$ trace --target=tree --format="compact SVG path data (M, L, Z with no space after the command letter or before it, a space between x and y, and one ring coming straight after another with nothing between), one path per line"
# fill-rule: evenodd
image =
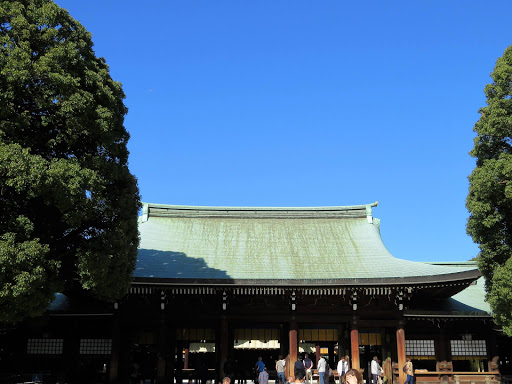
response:
M485 87L487 106L480 109L481 117L473 128L477 135L474 140L474 148L470 153L476 160L476 167L469 177L470 185L466 205L470 212L466 230L479 245L480 251L476 261L486 280L486 290L487 298L497 322L508 335L512 335L512 137L512 46L509 46L498 60L491 75L493 82Z
M138 244L137 216L140 205L136 179L129 173L127 143L129 136L123 125L126 108L123 103L124 95L120 83L113 81L104 59L95 57L90 33L64 10L49 0L22 0L0 2L0 322L13 322L43 313L57 292L83 292L106 301L112 301L126 293L135 264Z

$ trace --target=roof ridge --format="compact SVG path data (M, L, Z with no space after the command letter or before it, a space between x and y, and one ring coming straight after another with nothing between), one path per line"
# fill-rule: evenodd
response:
M363 205L341 206L305 207L237 207L215 206L199 206L171 205L148 203L143 203L143 209L142 222L147 221L148 217L152 216L157 217L163 217L189 215L197 216L197 215L222 217L236 217L238 216L260 218L268 216L277 218L281 217L283 218L304 216L319 217L331 216L362 217L368 217L368 222L371 223L372 211L372 207L378 206L378 201L372 203Z
M380 202L376 201L372 203L358 205L336 206L316 206L294 207L279 207L257 206L200 206L178 205L159 204L153 203L142 202L143 205L147 205L151 207L176 209L193 210L341 210L364 209L369 206L374 208Z

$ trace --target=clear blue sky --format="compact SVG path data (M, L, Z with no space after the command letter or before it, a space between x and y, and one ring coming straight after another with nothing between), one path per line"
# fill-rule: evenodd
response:
M130 170L137 176L143 201L181 205L276 206L318 206L363 204L380 200L373 214L380 219L384 242L395 257L421 261L469 260L479 251L465 232L467 177L475 165L468 153L472 147L473 126L479 117L478 109L486 104L483 90L497 59L512 42L512 1L435 1L247 0L164 0L160 1L104 0L56 0L92 33L97 55L106 58L113 78L123 84L129 111L124 124L130 133Z

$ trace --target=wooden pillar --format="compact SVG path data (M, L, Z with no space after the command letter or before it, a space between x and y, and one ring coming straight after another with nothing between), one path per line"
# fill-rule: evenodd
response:
M320 345L318 343L316 346L316 365L314 366L318 367L318 363L321 357L320 349Z
M435 340L435 345L436 359L440 362L449 360L449 344L448 340L446 326L442 325L439 331L438 336Z
M402 369L406 362L405 341L405 336L404 327L403 323L399 323L399 324L396 330L397 348L398 362L399 376L399 380L400 384L404 382L406 378L406 376Z
M359 348L359 335L358 328L356 323L353 323L352 326L350 334L351 344L351 360L352 358L351 364L351 368L359 370L360 369Z
M220 351L220 356L218 369L220 378L226 377L223 369L224 365L227 360L229 351L229 326L227 318L223 317L221 320L220 329L220 345L219 343Z
M158 350L157 359L156 384L163 384L167 382L166 371L166 362L168 354L167 349L167 334L166 319L164 310L165 306L162 309L160 316L160 325L158 333L158 342L157 346Z
M486 344L488 356L488 360L491 361L494 357L498 355L498 350L497 346L496 335L491 329L488 337L486 341Z
M297 325L296 321L292 320L291 322L290 320L289 333L289 344L290 366L293 378L294 377L293 370L293 368L292 368L297 360L298 354L298 338Z
M120 316L118 308L120 304L116 303L114 305L114 312L112 320L112 346L110 363L109 374L109 383L117 383L118 381L119 366L120 344L121 340L120 327Z
M176 343L176 354L177 358L176 365L176 369L175 376L176 384L182 384L183 380L183 341L179 339Z
M280 326L280 354L285 358L288 352L288 340L287 333L285 328L285 324L281 323Z
M184 351L184 369L189 369L189 355L190 343L186 343L186 345Z
M337 330L338 334L337 340L338 344L338 346L337 361L334 363L338 363L336 362L342 359L340 358L345 355L345 351L344 348L345 344L343 338L344 331L344 327L343 325L339 325Z
M175 366L176 368L175 358L177 350L176 345L176 324L170 324L168 331L168 341L169 359L169 363L167 368L168 380L169 383L175 383Z

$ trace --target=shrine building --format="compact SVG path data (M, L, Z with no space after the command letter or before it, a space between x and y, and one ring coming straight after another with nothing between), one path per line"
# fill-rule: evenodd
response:
M326 356L333 370L341 356L348 356L351 368L362 370L367 380L370 362L375 355L382 361L386 383L403 383L405 378L401 368L409 356L415 366L417 384L445 381L456 384L488 384L500 381L502 372L510 369L511 344L494 322L485 298L484 281L474 262L428 263L396 259L386 248L380 235L380 221L372 215L377 203L355 206L291 208L239 207L203 207L144 204L139 226L141 242L131 288L124 298L111 305L59 296L43 319L29 321L8 335L20 341L14 353L37 371L55 371L59 357L65 361L68 373L80 376L85 367L95 367L102 382L128 382L133 371L158 383L179 383L206 370L209 377L218 379L224 376L227 360L237 368L237 376L251 378L251 370L260 355L271 372L279 355L286 356L290 366L307 352L315 364L320 356Z

